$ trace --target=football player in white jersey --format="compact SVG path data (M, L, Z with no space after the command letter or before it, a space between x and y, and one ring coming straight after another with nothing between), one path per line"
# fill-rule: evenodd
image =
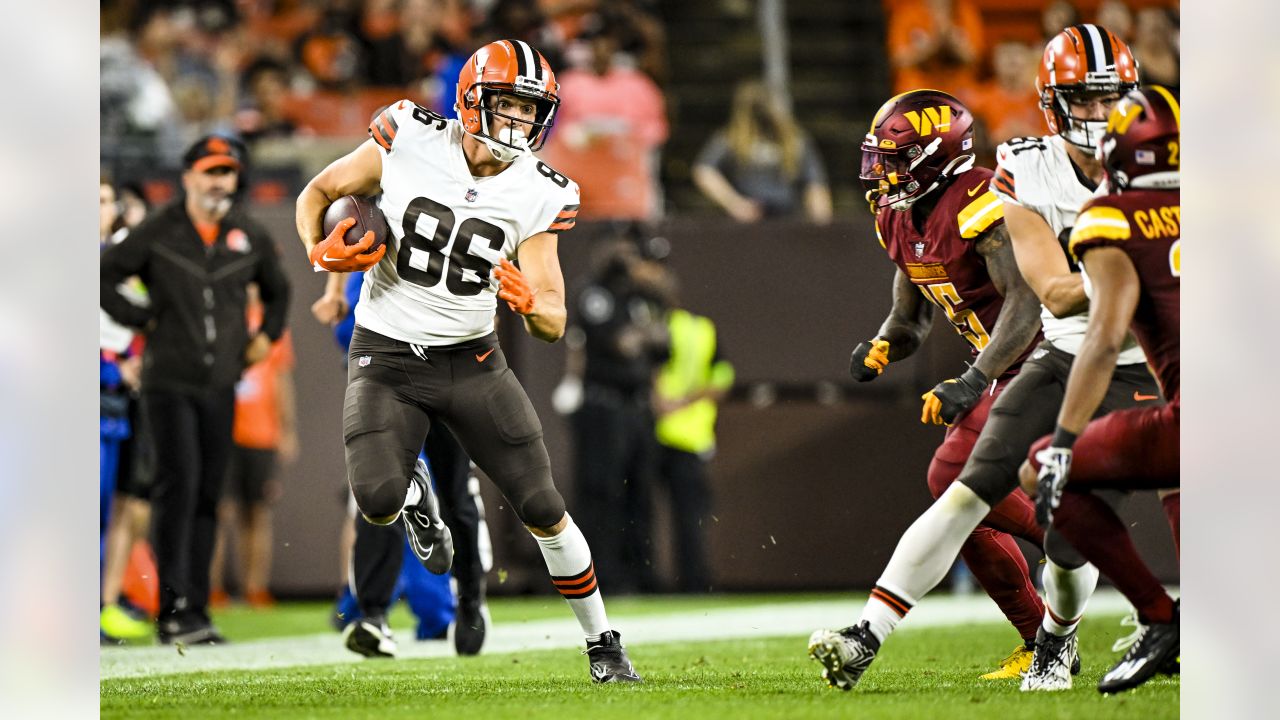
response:
M356 312L344 412L344 435L349 483L362 514L373 524L389 524L402 517L412 548L430 571L444 573L452 562L452 542L439 514L425 465L416 461L431 421L444 421L474 461L497 486L538 542L555 586L570 604L584 631L592 679L597 682L639 682L616 632L609 627L587 544L552 481L541 425L525 392L507 365L493 328L498 298L521 316L528 333L550 343L562 337L566 320L564 283L557 255L557 234L574 226L579 200L578 185L534 157L553 123L560 100L553 70L538 51L520 40L500 40L482 47L460 72L456 104L459 120L447 120L405 99L373 119L369 140L316 175L297 199L297 230L316 268L335 272L368 271ZM392 231L386 245L370 253L372 232L350 247L342 238L355 219L342 220L330 235L322 238L321 219L328 205L344 195L374 196Z
M1051 135L1001 144L993 186L1004 203L1005 216L1020 271L1050 313L1043 313L1045 338L996 401L959 478L904 533L857 624L836 633L814 634L826 654L838 655L840 688L852 688L871 664L883 641L916 603L946 576L966 539L991 510L1019 486L1018 471L1032 443L1054 430L1072 359L1087 326L1087 317L1059 319L1088 309L1079 272L1069 269L1064 245L1076 212L1094 191L1103 171L1086 146L1102 136L1110 109L1137 81L1137 66L1126 44L1101 27L1077 24L1054 38L1046 48L1038 82ZM1074 630L1096 583L1098 572L1053 532L1046 533L1046 615L1031 653L1023 653L1023 689L1066 689L1080 666ZM1104 402L1107 411L1159 399L1159 390L1137 346L1123 354Z
M1081 24L1067 28L1049 42L1042 57L1036 85L1050 134L1040 138L1019 138L998 146L994 188L1005 204L1006 219L1021 272L1042 301L1045 366L1054 370L1041 387L1028 386L1013 400L1034 408L1034 422L1024 422L1022 428L1054 432L1041 422L1044 410L1056 413L1061 404L1070 365L1083 342L1088 323L1087 279L1065 249L1079 209L1099 192L1105 171L1095 153L1112 107L1138 84L1138 65L1125 43L1101 25ZM1037 637L1035 657L1022 682L1023 691L1070 689L1069 667L1077 659L1075 629L1096 584L1097 571L1052 529L1046 534L1046 616ZM1118 358L1116 374L1107 396L1108 411L1162 400L1141 349L1131 335ZM1176 492L1162 498L1177 544L1179 497ZM983 498L1004 487L978 482L970 486ZM1024 453L1021 433L1016 450Z

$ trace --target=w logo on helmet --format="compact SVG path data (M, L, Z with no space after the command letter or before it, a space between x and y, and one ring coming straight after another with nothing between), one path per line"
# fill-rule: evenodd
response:
M923 108L923 113L913 110L905 112L904 115L918 135L927 136L933 133L935 129L940 133L949 132L951 123L951 108L946 105L932 107Z

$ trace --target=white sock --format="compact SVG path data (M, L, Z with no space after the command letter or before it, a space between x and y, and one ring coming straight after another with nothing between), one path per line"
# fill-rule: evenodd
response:
M422 490L418 484L413 482L409 482L405 500L402 507L416 507L422 501L423 497Z
M534 535L548 568L553 583L571 607L589 641L599 640L602 634L610 630L602 597L599 591L589 548L586 539L571 518L566 514L567 526L558 534L551 537L542 537Z
M1099 575L1097 568L1088 562L1077 569L1068 569L1058 565L1046 556L1046 563L1043 573L1043 580L1046 593L1046 611L1042 624L1046 632L1060 636L1066 635L1073 631L1084 613L1088 602L1096 587Z
M859 619L868 621L873 634L882 641L890 634L909 609L944 578L958 556L961 546L991 509L968 487L954 482L904 533Z

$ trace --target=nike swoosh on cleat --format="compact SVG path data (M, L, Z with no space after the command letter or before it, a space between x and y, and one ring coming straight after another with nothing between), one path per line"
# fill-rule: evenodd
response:
M1157 395L1144 395L1137 391L1135 391L1133 395L1133 400L1140 402L1145 401L1156 400L1160 397Z
M479 362L484 362L487 358L494 350L494 348L491 348L482 354L476 354L475 359Z
M979 185L967 191L967 195L970 197L974 197L986 182L986 180L984 180L979 183Z

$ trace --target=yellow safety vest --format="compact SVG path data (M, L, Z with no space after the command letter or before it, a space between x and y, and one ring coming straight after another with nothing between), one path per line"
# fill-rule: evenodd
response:
M659 373L656 388L658 395L665 399L679 399L707 389L726 389L734 383L734 370L727 361L715 361L716 335L714 323L710 319L677 309L670 312L668 319L670 342L670 357ZM656 426L657 440L666 446L698 455L715 447L714 429L717 413L716 403L708 398L703 398L658 419Z

